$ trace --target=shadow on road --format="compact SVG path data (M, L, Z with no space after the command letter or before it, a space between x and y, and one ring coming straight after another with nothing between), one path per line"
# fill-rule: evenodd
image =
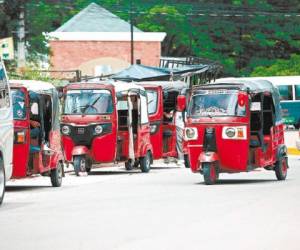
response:
M137 174L141 174L143 173L139 170L125 171L126 170L122 171L92 171L87 175L92 175L90 176L96 175L94 176L99 175L124 175Z
M268 183L274 182L278 182L279 181L275 179L271 180L273 179L220 179L222 180L218 180L216 184L213 185L228 185L232 184L234 185L251 184ZM199 182L195 184L198 185L205 185L205 183L203 182Z
M170 166L167 166L163 167L151 167L151 169L156 170L163 170L174 169L178 169L182 168L178 166L174 166L168 167Z
M8 192L14 192L25 191L29 190L30 192L30 190L41 189L54 188L51 185L47 186L36 185L36 186L19 185L17 186L6 186L5 190Z

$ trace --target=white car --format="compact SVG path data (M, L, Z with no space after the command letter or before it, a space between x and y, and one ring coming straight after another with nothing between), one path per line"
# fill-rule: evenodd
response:
M13 141L14 136L13 131L13 111L11 98L9 84L3 62L2 62L0 58L0 206L3 200L5 192L5 186L6 180L10 179L12 172L12 163Z
M299 131L298 138L296 140L296 146L299 151L300 149L300 128Z

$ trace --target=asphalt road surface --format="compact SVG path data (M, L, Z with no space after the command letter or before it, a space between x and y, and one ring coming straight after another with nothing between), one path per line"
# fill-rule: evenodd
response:
M0 250L7 250L55 250L60 249L85 250L98 249L158 250L165 249L175 250L204 249L273 249L300 249L300 157L291 157L287 181L277 182L274 172L264 170L233 175L223 174L219 183L213 186L204 186L201 174L192 174L189 169L174 164L167 166L158 162L149 174L143 174L138 171L128 173L121 167L96 170L87 177L77 177L70 173L64 179L62 188L51 188L49 178L41 177L9 182L4 203L0 210Z

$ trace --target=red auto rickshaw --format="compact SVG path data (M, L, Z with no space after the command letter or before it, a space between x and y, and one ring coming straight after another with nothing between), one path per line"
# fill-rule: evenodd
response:
M51 180L52 186L57 187L61 186L63 174L63 166L64 160L60 140L59 104L58 94L55 88L52 84L45 82L30 80L11 80L11 88L13 104L14 132L13 165L13 173L12 178L24 178L36 174L40 174L44 176L50 176Z
M184 93L187 88L187 84L185 82L177 81L150 81L148 82L139 82L138 84L143 86L147 92L148 102L148 108L150 124L151 140L153 146L153 155L154 159L167 158L178 158L178 153L176 144L178 139L176 128L175 120L176 112L181 112L177 110L177 96ZM183 124L183 117L184 115L181 111L182 123Z
M231 173L246 172L258 168L264 168L268 170L274 170L278 180L283 180L286 178L288 166L287 149L284 143L284 136L283 125L280 113L279 92L271 83L265 80L249 80L233 79L235 80L222 81L215 83L198 86L193 88L191 92L190 102L187 109L187 116L185 132L185 139L192 172L200 172L204 177L205 184L214 184L218 179L220 173ZM178 101L184 108L185 100L185 96L179 96Z
M125 166L128 171L139 165L142 172L149 172L152 159L153 151L150 139L150 127L148 118L148 114L146 93L143 87L131 83L117 82L110 83L108 82L97 83L93 82L86 82L67 85L64 90L63 112L61 122L62 143L66 160L74 165L76 175L85 171L89 172L94 164L105 163L109 163L119 161L125 161Z

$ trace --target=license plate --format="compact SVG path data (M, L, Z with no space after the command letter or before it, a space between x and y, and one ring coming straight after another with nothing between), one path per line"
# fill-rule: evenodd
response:
M84 128L78 128L77 132L78 130L78 134L84 134L85 130Z

